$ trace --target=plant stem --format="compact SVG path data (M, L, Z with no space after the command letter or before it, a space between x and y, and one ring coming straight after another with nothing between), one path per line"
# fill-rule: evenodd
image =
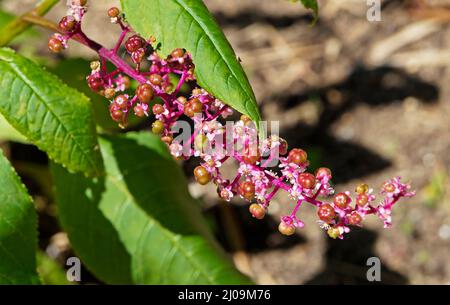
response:
M7 24L1 29L0 34L0 47L4 46L11 42L14 38L26 30L33 24L26 20L25 19L29 17L36 17L45 15L53 6L59 2L59 0L43 0L32 10L28 12L23 15L16 18Z

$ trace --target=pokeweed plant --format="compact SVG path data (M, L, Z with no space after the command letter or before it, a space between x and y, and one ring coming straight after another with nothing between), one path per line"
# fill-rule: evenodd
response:
M0 42L3 46L33 23L56 31L48 41L49 50L57 54L67 48L71 39L95 51L99 58L90 64L91 73L86 76L87 87L105 98L105 110L120 127L125 128L131 116L154 118L150 132L131 132L119 135L97 134L91 104L87 98L38 65L7 48L0 49L0 112L15 129L46 153L51 160L60 222L77 254L88 268L101 280L107 283L171 284L247 284L252 282L236 270L212 236L202 218L198 203L189 195L186 179L174 160L200 159L199 165L194 170L194 176L199 185L216 184L218 196L226 201L238 196L250 203L249 210L255 219L261 219L266 215L271 199L280 191L285 191L296 203L291 213L281 217L279 227L281 234L290 235L305 225L297 215L303 202L317 207L318 224L332 238L343 238L352 226L359 226L367 215L374 214L383 220L385 227L391 226L391 209L401 198L414 196L414 192L397 177L386 181L381 188L382 199L375 205L375 194L365 183L357 186L353 197L349 191L336 193L331 185L332 171L324 166L313 173L307 171L309 163L307 153L300 148L288 149L288 143L277 135L266 136L252 89L242 68L229 43L201 0L121 0L122 9L111 7L104 16L122 30L113 48L104 47L86 35L82 27L89 3L85 0L68 0L68 13L56 24L42 17L57 1L44 0L33 11L13 20L0 31ZM38 283L39 279L36 269L36 217L25 189L4 157L0 157L2 188L0 209L0 283ZM235 162L239 168L233 177L225 177L220 170L224 162ZM234 112L242 113L235 125L222 121ZM317 14L317 2L300 1ZM197 85L188 95L183 90L188 83ZM139 85L131 92L130 85L134 81Z

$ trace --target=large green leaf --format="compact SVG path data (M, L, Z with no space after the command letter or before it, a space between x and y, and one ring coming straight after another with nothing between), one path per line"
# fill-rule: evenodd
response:
M155 136L149 133L130 133L125 136L109 137L101 139L100 143L105 163L106 177L90 180L78 174L70 174L59 166L54 167L59 213L62 225L67 232L76 252L92 272L105 282L112 283L132 281L141 284L239 284L250 283L248 279L238 272L213 239L202 217L199 207L189 194L184 176L180 168L171 158L164 144Z
M251 117L259 125L260 117L255 97L248 80L232 48L218 25L201 0L121 0L122 6L128 20L135 30L145 37L154 36L161 45L161 51L163 55L168 55L175 48L184 48L192 54L196 68L196 76L200 85L218 98L237 110Z
M32 201L21 181L0 150L0 183L1 187L0 196L0 284L38 284L40 283L36 268L37 232L37 218Z
M92 108L89 101L84 95L62 83L59 79L32 62L9 49L3 48L0 52L0 112L9 122L15 128L41 149L47 152L50 158L66 167L72 171L80 171L90 175L99 175L102 171L102 162L96 135Z
M0 114L0 141L12 141L21 143L26 144L28 143L25 137L16 130L6 121L4 117Z

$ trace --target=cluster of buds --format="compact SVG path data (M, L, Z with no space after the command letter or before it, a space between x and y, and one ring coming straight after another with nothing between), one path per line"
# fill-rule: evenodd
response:
M147 40L133 32L125 22L118 8L110 8L107 13L113 24L118 24L123 30L114 49L105 49L85 36L81 29L81 24L86 8L86 0L76 5L71 1L69 15L62 19L59 26L61 31L50 38L49 47L52 51L59 51L66 47L68 39L75 38L100 53L100 61L91 63L91 73L87 78L88 87L108 99L111 118L124 128L130 115L134 114L139 117L154 116L152 132L159 135L167 145L171 154L177 159L200 158L200 163L194 170L195 180L202 185L214 183L219 197L228 202L234 197L240 197L250 203L249 210L255 219L264 218L274 196L281 190L285 191L296 204L291 213L281 217L279 227L281 234L291 235L305 224L298 218L298 211L303 202L317 206L318 224L333 238L341 238L350 231L350 226L360 226L366 215L374 214L383 220L385 228L391 226L391 208L403 197L413 196L410 186L401 182L399 177L386 181L381 190L382 198L378 205L374 205L376 197L365 183L358 186L352 199L350 192L335 193L331 185L332 171L327 168L319 168L313 173L306 171L309 165L307 152L299 148L288 149L288 142L275 134L261 140L256 126L248 116L244 115L236 122L223 122L233 112L231 108L204 89L196 88L189 94L181 94L181 88L186 83L195 81L194 71L195 67L191 56L185 49L174 49L167 58L161 58L151 45L156 41L151 37ZM224 177L221 172L222 165L229 160L238 163L239 167L234 177ZM190 129L190 124L179 126L188 119L194 126L194 132L180 134L180 129ZM129 94L130 78L139 82L137 89ZM132 61L127 61L118 55L122 46ZM116 70L108 71L106 65L107 60L115 65Z

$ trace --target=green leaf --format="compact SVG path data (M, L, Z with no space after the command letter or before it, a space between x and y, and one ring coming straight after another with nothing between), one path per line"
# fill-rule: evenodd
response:
M304 7L313 11L314 15L314 22L317 20L318 16L319 7L318 6L317 0L290 0L293 2L301 2Z
M0 114L0 141L11 141L26 144L28 143L25 137L16 130L6 121L4 117Z
M58 263L51 258L45 253L41 251L38 251L37 256L37 269L40 277L43 284L48 285L71 285L76 284L73 282L68 282L65 271Z
M206 7L201 0L121 0L122 6L128 20L135 30L145 37L154 36L161 45L162 55L166 55L176 48L184 48L192 54L196 68L196 76L199 84L208 91L224 102L240 112L247 115L259 126L260 116L253 91L245 74L230 44Z
M103 168L97 140L92 108L89 101L84 95L62 83L58 78L32 62L9 49L3 48L0 52L0 112L7 120L14 127L30 141L46 152L55 162L60 163L72 171L83 172L91 176L100 174Z
M36 268L37 230L37 218L32 201L21 181L0 150L0 183L1 187L0 198L0 284L38 284L40 283Z
M165 145L155 136L149 133L131 133L122 136L108 137L99 140L105 162L106 177L89 180L78 174L70 174L59 166L53 168L56 184L56 193L61 223L67 233L76 252L92 272L99 278L108 283L167 284L250 284L249 280L237 271L212 237L203 219L196 201L189 195L185 178L180 168L169 154Z

